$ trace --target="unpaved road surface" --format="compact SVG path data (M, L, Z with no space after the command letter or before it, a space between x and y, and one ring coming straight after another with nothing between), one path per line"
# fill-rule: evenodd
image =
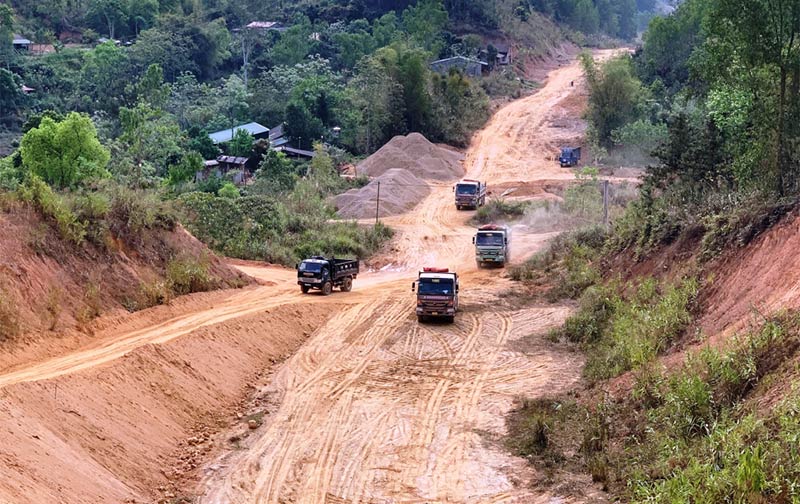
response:
M497 298L508 286L497 270L476 270L467 213L455 210L450 187L435 187L432 194L412 212L385 220L400 233L384 262L406 272L401 280L358 286L361 292L369 291L369 298L340 311L285 364L266 391L277 397L280 405L242 449L224 455L209 469L199 491L203 503L258 502L549 502L552 496L536 494L513 482L522 465L497 446L489 446L480 433L503 433L503 415L511 408L514 396L555 394L569 388L579 379L580 360L576 355L541 349L526 355L509 350L508 341L543 332L563 321L568 311L562 307L534 307L514 309ZM488 180L489 184L574 179L574 175L547 158L556 152L561 138L550 132L554 114L563 113L558 103L570 99L583 85L578 64L553 71L545 87L536 94L503 107L475 140L467 155L467 176ZM447 266L462 273L462 313L453 326L417 324L409 284L416 268L426 265ZM547 235L514 235L514 254L519 259L539 247ZM568 135L579 136L582 131L573 129Z
M232 345L257 345L260 330L266 346L277 336L269 332L315 327L305 340L301 330L277 352L263 354L274 362L280 353L291 352L259 393L269 395L276 406L264 412L262 424L233 449L213 449L217 456L196 472L197 486L186 490L202 503L378 502L565 502L533 491L527 483L531 473L522 460L510 456L496 440L504 431L504 417L517 397L555 394L571 387L579 380L581 361L577 355L534 343L526 353L511 349L509 342L539 337L566 317L568 309L560 306L522 306L507 295L512 284L497 270L476 270L468 220L472 213L455 211L450 187L439 187L410 213L386 219L399 232L390 249L378 260L387 267L358 277L354 292L302 296L294 283L294 271L249 265L239 267L266 284L236 292L210 308L186 313L133 331L109 330L88 348L0 373L0 389L18 403L0 411L0 424L15 425L0 441L10 443L31 442L35 448L22 446L2 460L15 470L0 478L0 501L43 502L57 495L61 502L119 502L154 497L152 472L167 459L162 453L186 426L197 403L214 412L236 395L233 385L216 390L214 381L228 379L243 383L255 361L237 357ZM538 93L504 106L475 138L467 154L467 175L505 186L572 179L572 171L560 168L552 159L560 143L580 138L584 125L579 119L583 81L578 63L556 69ZM410 286L420 266L447 266L461 273L462 311L454 325L417 324ZM519 262L553 236L527 233L515 230L511 260ZM48 408L37 412L42 420L19 422L51 396L53 404L76 401L52 418ZM47 466L61 442L71 456ZM58 396L71 385L73 397ZM181 369L180 378L164 369ZM50 480L64 470L59 484ZM153 421L162 429L147 431ZM137 377L136 366L148 368ZM95 416L85 413L91 403Z

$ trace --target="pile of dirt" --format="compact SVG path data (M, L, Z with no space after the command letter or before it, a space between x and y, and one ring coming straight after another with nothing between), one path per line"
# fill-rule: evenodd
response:
M365 175L371 177L377 177L392 169L399 169L406 170L416 177L428 180L453 180L462 177L465 172L461 161L465 158L462 154L436 146L419 133L412 133L407 136L396 136L372 155L360 163L356 168L358 175Z
M379 182L381 187L379 215L384 217L407 212L429 195L430 188L426 180L445 181L456 180L464 175L463 154L434 144L418 133L412 133L406 136L396 136L372 155L363 161L355 168L357 175L369 177L373 179L368 185L359 189L354 189L335 197L334 204L342 218L368 218L375 216Z
M379 183L381 188L379 214L382 217L404 213L412 208L429 194L431 190L424 180L420 179L407 170L396 168L387 171L377 177L369 184L359 189L353 189L335 197L335 205L340 216L344 218L366 218L373 217L376 211Z

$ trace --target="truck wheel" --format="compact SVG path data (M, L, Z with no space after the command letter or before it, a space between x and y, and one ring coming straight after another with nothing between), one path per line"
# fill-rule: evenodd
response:
M303 294L307 294L309 291L310 290L310 286L306 285L301 285L301 290Z
M418 315L417 318L418 318L418 322L421 323L425 322L425 316L423 315Z
M459 211L462 210L462 206L460 205L456 205L458 211L459 209Z
M447 322L453 324L455 320L455 316L451 316L447 317Z
M350 292L352 289L352 278L350 277L346 277L343 281L342 285L341 286L341 291L346 292Z
M330 295L332 292L332 286L331 282L325 282L322 287L321 290L323 295L326 296Z
M477 269L482 269L483 263L480 261L476 260L476 265Z

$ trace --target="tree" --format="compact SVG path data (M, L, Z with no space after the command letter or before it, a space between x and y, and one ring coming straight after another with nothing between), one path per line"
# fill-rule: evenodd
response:
M229 155L244 157L249 157L253 149L253 136L244 129L237 129L234 133L232 140L229 142L227 150Z
M438 56L442 48L442 33L448 22L448 14L443 5L442 0L419 0L416 5L403 11L403 24L407 32L420 46Z
M161 110L165 106L170 93L170 89L168 85L164 84L162 68L157 64L151 64L135 86L135 93L139 101L146 103L151 107L157 110Z
M14 55L13 44L14 16L14 11L8 4L0 4L0 62L3 63L7 70L10 69L10 65Z
M0 69L0 117L4 118L9 117L18 110L24 98L24 95L21 90L21 81L17 75L5 69Z
M291 190L294 186L296 179L295 171L291 161L282 153L269 149L263 156L259 168L256 173L256 181L261 183L269 188L268 192L273 192L277 193Z
M715 22L708 23L712 36L707 47L718 55L717 59L740 63L746 73L755 76L764 72L777 74L773 85L764 90L757 89L755 80L751 81L754 93L762 103L767 100L766 95L774 93L777 103L776 109L767 112L774 115L774 165L777 192L782 195L785 191L791 162L788 152L787 125L791 106L800 107L800 3L794 0L712 0L708 18ZM741 77L724 71L722 78L737 79Z
M86 61L82 71L80 86L83 110L103 110L115 113L119 106L128 101L125 95L126 82L130 82L124 72L128 69L126 53L121 48L116 46L111 42L98 45L94 50L86 52Z
M99 143L95 127L87 115L71 112L63 121L57 122L49 117L44 117L39 126L28 131L22 138L20 144L20 153L24 169L40 177L49 184L57 188L72 187L88 179L105 177L109 176L106 167L110 158L109 151Z
M183 156L179 162L171 166L168 171L168 176L166 182L169 185L174 186L184 182L190 181L195 175L195 174L203 169L203 159L197 152L190 152Z
M350 115L345 135L350 138L348 142L358 152L371 153L390 139L393 134L399 132L398 127L403 121L404 102L403 97L403 87L386 69L376 57L370 57L361 61L357 67L355 76L348 85L347 95L349 106L345 108L356 116Z
M234 44L241 55L242 63L242 78L246 88L248 84L250 60L254 49L255 49L261 39L262 35L259 31L246 28L239 30L233 39Z
M231 199L235 199L240 197L240 192L238 188L234 184L230 182L225 182L222 186L217 192L218 196L224 198Z
M127 23L128 17L127 6L123 0L94 0L90 5L88 14L90 18L95 20L95 26L99 26L105 28L109 38L114 39L118 27Z
M307 109L303 103L293 101L287 105L285 114L286 120L286 129L289 136L293 139L300 143L301 148L304 144L307 147L322 136L324 127L320 119L316 117Z
M634 76L630 57L626 55L614 58L606 62L598 70L590 54L584 53L581 57L590 91L588 117L591 129L597 140L603 146L608 147L612 144L611 132L636 119L639 115L641 103L644 98L644 91L638 79Z
M154 24L159 12L159 4L158 0L130 0L128 8L129 18L133 26L133 32L137 37L141 30L151 28Z

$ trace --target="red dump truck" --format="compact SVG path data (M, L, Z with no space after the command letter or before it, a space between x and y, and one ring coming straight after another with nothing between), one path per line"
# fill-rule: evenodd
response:
M417 301L416 312L419 321L423 322L429 318L441 318L453 323L459 307L458 296L459 286L457 273L451 272L446 268L425 267L419 273L417 282L412 283L412 292L416 292Z

